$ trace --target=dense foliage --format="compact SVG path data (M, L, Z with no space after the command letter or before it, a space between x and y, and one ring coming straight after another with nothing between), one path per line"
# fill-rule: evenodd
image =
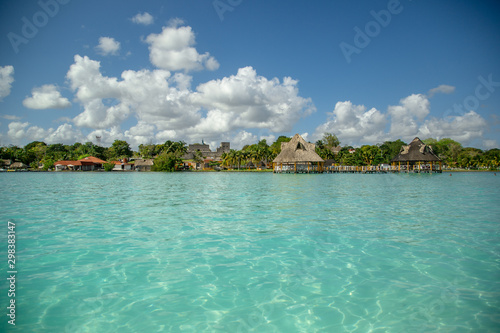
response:
M0 147L0 168L3 159L22 162L33 168L42 165L44 170L51 169L56 161L63 160L78 160L88 156L94 156L107 161L111 161L127 157L155 158L152 170L163 171L174 171L179 169L182 162L182 157L187 151L187 146L183 141L175 142L169 140L162 144L140 144L138 152L134 153L127 142L122 140L115 140L111 147L107 148L95 145L91 142L82 143L76 143L72 145L54 144L48 145L44 142L36 141L29 143L23 148L16 146ZM333 134L326 132L321 140L316 141L316 152L324 159L334 159L336 164L358 166L388 164L399 152L402 146L407 144L400 140L386 142L374 145L364 145L356 149L351 146L340 147L340 140ZM452 168L479 169L485 169L498 170L500 163L500 149L495 148L485 151L476 148L464 147L459 143L449 138L438 140L430 138L422 141L432 147L433 151L441 158L444 164ZM290 137L280 136L275 142L270 145L264 139L254 144L245 146L240 150L233 149L222 155L222 167L237 169L253 168L269 164L281 151L281 143L291 141ZM199 153L194 156L193 160L199 164L203 161L203 154Z

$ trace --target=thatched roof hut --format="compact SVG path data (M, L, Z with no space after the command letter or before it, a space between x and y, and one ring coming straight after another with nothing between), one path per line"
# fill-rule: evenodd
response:
M435 171L441 171L441 160L432 150L431 146L427 145L421 141L418 137L415 137L413 141L407 146L402 146L399 154L390 161L394 165L398 165L401 169L401 165L406 166L408 171L418 171L422 170ZM433 168L439 165L439 170Z
M300 172L308 173L313 172L323 172L324 160L315 152L315 144L306 142L298 133L288 142L281 142L281 152L273 161L273 168L274 172L291 172L295 173Z
M9 169L27 169L28 167L27 165L21 162L15 162L10 164Z
M154 161L153 159L138 159L136 160L135 161L135 170L138 171L151 171Z

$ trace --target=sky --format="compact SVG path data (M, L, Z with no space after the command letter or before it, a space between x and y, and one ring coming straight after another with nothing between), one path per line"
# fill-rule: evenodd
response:
M327 133L334 133L343 145L358 146L400 139L408 143L414 138L451 138L466 146L485 149L500 148L500 5L497 1L405 0L398 1L212 0L80 1L72 0L0 1L0 146L23 145L33 141L69 144L91 141L108 147L116 140L126 140L134 150L141 144L162 143L168 140L210 144L213 151L224 140L237 149L265 138L270 145L281 135L292 136L297 133L313 143Z

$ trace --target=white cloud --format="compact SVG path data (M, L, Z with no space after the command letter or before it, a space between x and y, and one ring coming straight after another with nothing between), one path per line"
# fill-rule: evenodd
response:
M71 104L67 98L63 98L60 93L54 85L44 85L44 86L32 89L32 97L28 97L23 101L23 105L28 108L33 109L58 109L67 108L71 106Z
M234 149L240 149L244 146L253 144L257 142L257 136L249 132L242 130L237 133L231 140L231 148Z
M22 142L43 141L49 144L57 143L70 144L77 142L83 142L84 138L79 130L73 128L71 124L62 124L56 129L50 128L46 130L37 126L33 126L27 122L22 123L20 122L11 122L8 126L7 136L15 143Z
M281 82L276 78L270 80L257 74L252 67L239 68L238 74L218 80L213 80L198 86L197 91L192 97L194 103L201 106L209 111L208 116L198 125L198 129L233 130L247 128L264 128L276 132L290 131L295 123L301 118L314 112L315 108L311 100L298 96L297 81L287 77Z
M11 122L8 126L9 129L7 134L12 140L17 141L25 137L26 132L25 128L29 126L28 122L23 123L19 122Z
M85 141L90 141L96 143L97 141L96 135L101 137L101 145L104 146L111 146L114 141L117 140L122 140L126 139L124 134L123 134L118 126L114 126L108 129L101 129L93 131L89 134L86 136Z
M71 124L65 124L61 125L55 130L50 129L50 134L47 135L43 141L49 144L61 143L66 144L72 144L76 142L81 142L81 143L85 142L84 137L79 129L75 129Z
M198 107L191 105L189 101L191 77L179 72L171 78L170 72L162 70L124 71L121 76L122 81L112 77L106 77L101 74L99 62L91 60L87 57L75 56L75 62L70 68L67 75L71 88L76 91L77 101L83 105L84 112L75 117L74 121L77 126L83 126L98 129L102 129L119 125L134 113L139 121L154 124L160 131L193 126L199 121L200 117L197 113Z
M1 118L9 120L19 120L22 118L14 115L1 115Z
M153 141L156 131L156 127L152 124L144 122L138 122L138 124L125 131L124 134L131 146L137 146L148 142ZM162 140L165 141L167 140Z
M267 144L269 145L276 141L276 136L271 134L272 135L261 135L259 138L259 140L263 140L265 139Z
M486 120L474 111L470 111L462 116L448 117L444 119L432 118L425 121L418 131L417 136L424 138L432 137L438 140L445 138L450 138L466 145L475 139L482 138L484 132L488 125Z
M434 95L438 93L449 94L453 93L455 91L455 87L454 86L446 85L442 84L444 85L439 85L438 87L431 89L428 92L428 97L430 98L434 96Z
M335 134L343 144L355 145L380 143L384 141L401 139L408 142L417 136L423 139L432 137L438 140L445 138L450 138L466 145L482 139L488 127L487 121L476 112L471 111L461 116L451 116L443 119L433 118L428 118L430 110L430 103L426 96L421 94L413 94L401 100L398 106L388 106L386 114L373 108L367 111L364 105L354 105L350 102L338 102L326 122L318 126L313 136L314 141L320 139L326 131ZM482 140L482 145L487 148L495 146L497 141L491 140ZM390 129L386 131L388 124Z
M32 126L27 122L22 123L20 122L11 122L8 126L8 130L7 134L9 138L10 138L15 142L19 142L24 139L28 139L29 141L40 140L44 139L50 132L52 130L45 130L37 126Z
M387 122L387 117L375 108L373 108L367 111L365 105L354 105L349 101L337 102L333 111L329 116L327 122L317 127L313 137L314 140L322 139L324 133L334 133L342 143L353 145L367 143L377 142L384 139L386 135L384 132Z
M106 105L100 100L94 100L85 104L85 111L73 119L75 125L81 127L98 128L102 129L118 125L128 118L131 112L127 104L121 103L114 105Z
M146 12L142 13L139 13L136 15L131 19L133 23L145 25L150 25L154 23L154 19L153 16Z
M0 102L11 93L11 86L14 81L13 75L14 73L14 67L12 66L3 66L5 67L0 67Z
M171 25L163 28L161 34L150 34L145 40L149 44L150 56L150 60L152 64L159 68L171 71L185 71L185 72L201 70L205 68L209 70L215 70L219 68L219 63L207 52L203 54L199 54L197 50L192 46L195 45L195 36L190 26L186 26L176 27L182 21L176 21Z
M412 140L417 135L420 124L430 112L430 103L426 96L421 94L413 94L400 100L400 105L388 107L388 113L391 118L391 124L390 133L391 137L396 137L405 140Z
M120 49L120 43L113 38L109 37L100 37L99 40L99 45L96 46L98 53L105 56L110 55L118 55L118 53Z
M221 141L223 136L228 138L241 130L252 128L266 129L272 132L289 131L297 121L315 111L312 101L298 96L297 81L285 77L282 82L276 78L270 80L258 75L252 67L241 68L237 74L220 80L215 80L199 85L195 91L191 90L192 77L180 72L171 75L170 71L160 70L123 71L121 79L103 76L100 71L100 63L91 59L77 55L67 74L68 82L76 94L76 101L82 104L84 111L72 120L77 126L103 130L112 127L119 126L131 116L135 116L138 124L123 134L137 143L146 143L153 139L162 141L183 139L189 142L199 141L203 138L213 141Z

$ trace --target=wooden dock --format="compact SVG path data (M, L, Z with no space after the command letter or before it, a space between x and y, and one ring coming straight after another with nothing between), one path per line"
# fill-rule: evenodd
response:
M350 173L373 174L396 173L442 173L442 170L438 168L408 168L401 166L389 166L385 167L375 166L331 166L329 167L325 167L324 170L325 173Z

